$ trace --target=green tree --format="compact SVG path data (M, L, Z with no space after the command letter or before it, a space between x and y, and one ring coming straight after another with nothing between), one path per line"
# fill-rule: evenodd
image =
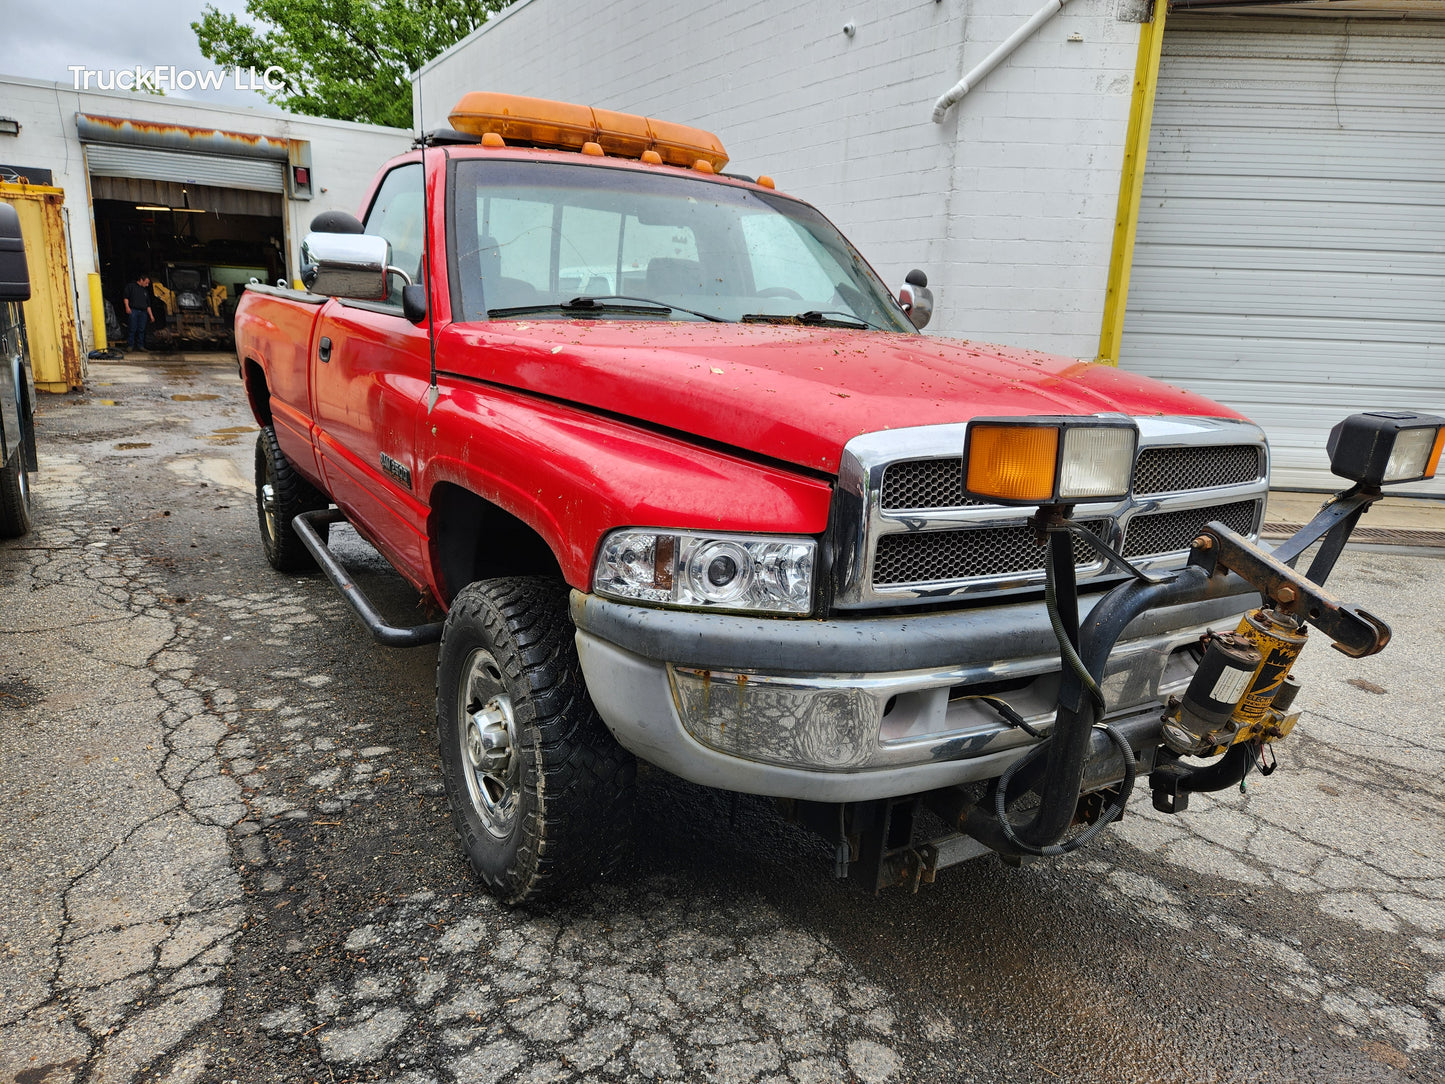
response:
M268 68L279 68L284 75L272 72L273 81L285 81L282 90L262 93L271 102L291 112L407 128L412 126L412 96L407 75L479 26L509 0L246 0L245 16L221 12L208 3L200 20L191 24L203 55L227 69L254 69L258 76Z

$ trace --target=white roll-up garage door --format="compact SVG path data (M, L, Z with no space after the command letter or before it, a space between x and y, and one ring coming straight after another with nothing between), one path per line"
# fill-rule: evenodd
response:
M1169 20L1151 135L1121 353L1121 366L1191 388L1238 409L1265 427L1273 449L1273 483L1284 488L1337 489L1344 484L1329 474L1324 445L1330 426L1350 412L1400 407L1445 413L1445 23L1386 24L1328 19L1262 20L1201 16ZM1442 496L1445 481L1402 490Z
M257 157L240 157L186 153L146 147L92 144L86 148L88 170L93 176L148 179L178 183L279 193L284 191L286 162Z

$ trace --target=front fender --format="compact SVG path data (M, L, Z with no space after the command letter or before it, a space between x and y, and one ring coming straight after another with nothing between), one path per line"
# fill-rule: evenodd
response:
M445 481L467 489L525 522L549 544L569 585L585 590L589 587L593 559L603 535L621 525L819 535L826 529L832 488L827 480L797 473L579 408L484 384L447 386L421 429L419 495L430 504L431 489Z

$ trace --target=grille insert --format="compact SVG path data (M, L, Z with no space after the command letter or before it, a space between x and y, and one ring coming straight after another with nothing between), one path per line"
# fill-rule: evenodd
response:
M984 503L964 496L961 456L939 458L898 461L890 464L884 472L880 498L882 509L889 510L950 508L978 506Z
M1249 444L1229 446L1144 448L1139 453L1133 476L1133 492L1141 495L1183 491L1250 483L1258 480L1262 475L1261 450Z
M1177 492L1251 483L1262 478L1262 450L1254 445L1143 448L1139 453L1133 476L1133 493L1143 495ZM885 511L936 509L980 506L986 503L962 496L963 466L961 456L897 461L885 468L879 501Z
M1042 573L1048 549L1038 544L1034 530L1025 524L1015 526L970 528L889 534L878 539L872 580L875 587L886 587L1023 573ZM1084 542L1072 539L1076 564L1082 566L1097 563L1098 557ZM1099 537L1106 537L1108 521L1084 521L1083 526Z
M1227 504L1175 511L1136 515L1127 525L1123 556L1139 557L1187 550L1201 528L1209 521L1218 520L1237 533L1248 536L1253 532L1259 501L1247 500Z

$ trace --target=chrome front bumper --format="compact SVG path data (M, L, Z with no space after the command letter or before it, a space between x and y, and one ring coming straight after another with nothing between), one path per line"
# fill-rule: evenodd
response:
M1059 669L1057 647L1041 602L1014 603L949 613L816 621L801 621L667 610L619 603L573 591L572 608L581 663L593 703L619 742L644 760L702 786L815 801L854 801L902 795L995 777L1036 741L972 696L979 691L998 691L1037 731L1052 727ZM1104 686L1112 722L1158 715L1162 698L1185 688L1194 669L1187 650L1207 628L1232 627L1257 596L1238 577L1227 577L1207 601L1150 612L1133 623L1108 663ZM1098 595L1081 601L1083 622Z

